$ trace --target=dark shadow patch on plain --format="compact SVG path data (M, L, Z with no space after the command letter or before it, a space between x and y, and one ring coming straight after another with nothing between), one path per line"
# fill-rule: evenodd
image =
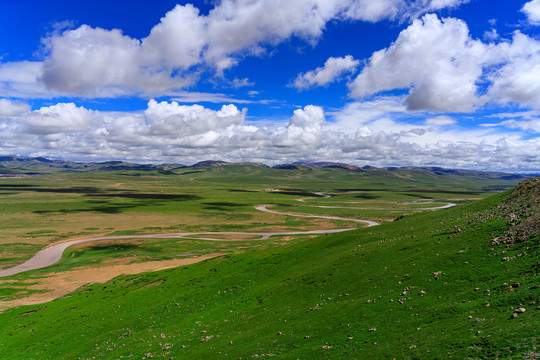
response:
M277 194L291 195L295 196L310 197L324 197L311 192L298 190L281 190L279 191L269 191L270 193Z
M155 200L199 200L203 198L201 196L189 194L175 194L153 193L148 193L110 189L102 189L94 187L80 187L58 188L44 188L36 186L20 186L8 184L0 185L0 190L11 190L11 188L15 188L19 191L31 191L49 193L81 194L90 197L99 197L122 198L132 199ZM8 187L5 189L2 187Z
M403 196L414 197L412 198L427 199L432 199L432 197L424 195L417 194L413 194L407 193L406 194L402 194Z
M108 214L116 214L121 213L126 210L137 207L146 205L146 203L138 203L134 204L114 204L109 205L97 206L86 208L73 209L45 210L37 210L32 213L45 215L48 214L67 214L81 212L96 212Z
M367 200L374 199L378 199L382 198L382 196L374 194L360 194L355 196L355 198L357 198Z
M77 194L81 194L85 195L102 193L105 191L95 187L80 187L58 188L45 188L33 185L27 186L22 186L24 185L19 186L11 185L8 187L5 186L8 184L0 185L0 190L16 189L19 191L30 191L48 193L62 193L69 194L67 193ZM3 189L5 187L7 188Z
M238 203L228 202L205 202L204 205L214 206L223 207L234 207L247 206L247 204Z
M88 195L93 197L116 198L121 198L143 200L173 200L178 201L197 200L204 199L198 195L186 194L163 194L149 193L127 192L122 193L108 194L107 193L103 194L92 195Z
M186 175L198 173L203 173L207 171L205 170L200 170L196 171L189 171L181 173L176 174L178 175Z
M86 247L85 250L95 251L108 250L108 249L120 251L126 251L141 248L141 246L134 244L100 244L102 245L97 244L99 245L94 245Z
M438 193L451 194L472 195L481 195L481 192L477 191L469 190L451 190L431 189L416 189L412 190L398 190L395 192L400 192L421 193Z
M339 188L337 189L333 189L334 191L347 192L360 192L358 191L365 192L370 192L374 191L383 192L388 192L393 190L374 188Z

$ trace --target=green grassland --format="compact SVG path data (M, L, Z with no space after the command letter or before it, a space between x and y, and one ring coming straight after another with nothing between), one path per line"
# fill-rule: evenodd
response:
M150 273L118 277L105 284L88 285L65 297L50 303L7 310L0 315L0 353L11 359L80 359L163 358L169 359L278 357L288 359L503 359L538 359L538 285L540 182L538 178L511 191L449 209L411 214L395 222L270 248L226 255L189 266Z
M515 185L516 180L506 180L435 174L423 171L405 170L395 171L355 172L339 169L301 167L296 170L282 170L250 165L228 165L202 168L177 169L173 171L141 170L129 170L110 172L62 173L18 179L0 179L0 268L6 268L22 262L45 245L65 239L100 235L123 234L134 235L161 232L195 231L296 230L313 230L321 227L338 228L355 226L349 223L311 219L269 215L255 210L253 205L266 204L296 205L288 208L287 212L310 213L324 215L343 215L386 222L425 204L409 204L413 201L464 202L484 197L497 190ZM333 199L315 197L304 204L295 200L302 197L313 197L319 190L333 195ZM302 208L297 205L323 206L327 205L342 206L342 209L318 208ZM360 206L374 210L358 210L345 208ZM152 256L141 257L148 260Z
M10 359L80 359L163 358L172 359L277 357L287 359L494 359L499 358L538 359L538 296L540 187L538 178L525 183L516 190L493 195L493 191L512 186L512 181L457 177L405 170L396 173L380 172L361 173L338 169L304 168L294 171L235 165L173 171L167 175L153 171L124 171L112 173L59 174L13 180L0 180L0 212L2 268L28 257L44 244L65 238L117 233L134 234L133 240L78 245L66 251L61 262L48 268L12 278L30 278L123 256L143 261L218 252L224 255L193 265L150 273L118 277L106 283L86 286L69 295L49 303L6 310L0 316L0 355ZM380 226L315 237L301 236L290 241L278 238L267 241L207 242L199 240L137 239L136 235L155 232L257 230L274 228L310 230L319 226L350 227L350 223L332 222L259 213L252 207L259 204L281 204L275 210L373 219L383 222ZM461 204L455 208L418 212L418 208L440 206L448 202ZM295 200L323 191L333 198L316 197L303 203ZM8 299L22 283L13 282L4 288ZM319 208L329 205L345 208ZM404 214L400 221L389 221Z

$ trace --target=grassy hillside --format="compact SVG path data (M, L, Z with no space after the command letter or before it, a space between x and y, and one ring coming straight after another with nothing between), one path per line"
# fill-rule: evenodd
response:
M447 210L415 214L381 226L307 240L291 245L224 256L190 266L145 274L119 277L107 283L87 286L68 296L50 303L8 310L0 315L0 353L10 359L83 359L158 358L177 359L214 358L265 358L274 356L287 359L379 359L388 358L411 359L493 359L497 358L538 359L538 301L540 178L525 182L515 190Z

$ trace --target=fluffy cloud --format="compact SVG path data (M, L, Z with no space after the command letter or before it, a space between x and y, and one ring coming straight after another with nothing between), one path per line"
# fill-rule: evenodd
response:
M106 30L83 25L77 29L64 32L61 36L55 36L47 40L47 45L50 50L50 54L43 64L43 72L39 80L43 82L47 88L62 93L98 97L111 97L141 91L147 93L162 92L170 88L186 86L190 82L179 76L170 76L170 71L164 71L161 63L149 63L146 58L148 54L155 53L156 49L147 49L139 41L123 35L120 30Z
M452 125L456 123L456 121L450 117L448 116L436 116L438 117L429 118L424 122L428 125L441 126L448 125Z
M424 5L421 9L422 12L427 12L439 10L446 8L454 8L469 2L469 0L432 0L430 1L419 1L420 4L424 4Z
M479 124L479 126L484 127L504 127L512 129L518 129L522 130L526 132L530 132L540 134L540 111L524 111L520 112L500 113L489 116L488 118L509 119L503 121L492 123L494 122L487 122Z
M324 0L306 0L290 1L284 0L268 1L224 0L221 4L210 12L208 18L208 50L205 55L208 60L214 62L220 59L227 59L230 55L246 52L253 54L259 54L265 51L261 44L276 44L294 35L301 38L314 41L321 36L323 28L328 20L335 16L340 5Z
M464 112L471 111L487 102L496 102L503 103L513 102L525 105L540 106L540 93L538 85L540 78L540 42L519 32L515 33L511 41L502 41L496 44L486 44L471 37L466 24L462 21L454 18L440 19L432 13L416 20L406 29L402 31L394 43L388 48L373 53L367 65L350 85L350 96L356 98L362 98L385 90L410 89L405 101L409 110L432 110L454 112ZM480 83L487 84L487 95L482 95L479 87Z
M56 92L48 91L44 85L38 81L43 72L43 64L39 62L22 61L20 62L16 62L0 63L0 96L20 98L41 98L46 97L50 98L58 95Z
M498 40L500 37L500 36L496 30L492 28L490 31L485 31L483 37L485 41L490 42Z
M513 102L525 105L531 105L540 109L540 53L536 53L526 57L514 59L495 72L490 77L493 83L489 91L489 95L502 103Z
M526 3L521 10L521 11L525 13L527 17L529 22L534 25L539 25L540 23L540 0L533 0Z
M141 162L161 162L192 163L209 158L231 161L258 161L272 164L302 160L320 160L345 162L360 165L390 166L399 165L434 165L450 167L513 171L534 171L540 168L540 138L530 137L530 132L539 132L537 115L533 113L501 114L505 118L516 116L502 122L476 128L465 128L456 123L449 126L452 121L447 117L434 117L428 113L415 113L415 121L404 111L400 98L376 98L366 102L356 102L328 116L321 107L311 105L295 110L290 118L271 123L247 122L245 110L241 111L233 105L227 105L215 110L196 105L183 106L173 102L158 102L151 100L144 112L101 112L79 107L71 103L62 103L18 115L0 117L0 149L1 153L60 158L70 157L79 160L106 160L117 159Z
M265 51L263 45L268 44L274 45L294 35L312 42L319 38L327 21L334 17L345 4L339 6L323 0L279 1L226 1L222 2L206 16L200 15L198 9L189 4L184 6L178 5L164 16L145 39L139 40L125 36L118 29L108 30L86 26L55 35L44 41L49 53L44 63L43 73L40 79L49 89L62 93L90 96L113 96L141 92L147 94L163 93L167 90L182 88L192 83L198 67L208 65L214 68L221 77L225 69L235 65L238 61L236 57L245 54L259 54ZM239 80L234 85L244 86L250 83Z
M468 2L470 0L381 0L377 1L367 0L357 0L351 2L341 10L343 17L350 19L356 19L373 22L379 21L385 19L398 19L403 20L407 18L415 18L425 13L439 10L447 8L454 8Z
M14 116L23 114L30 111L30 106L23 102L17 101L13 101L6 99L0 99L0 116Z
M378 21L385 19L405 19L425 12L460 5L463 0L300 0L293 1L285 0L223 0L207 15L203 15L191 4L176 6L164 16L145 39L135 39L125 35L118 29L110 30L83 25L78 28L60 33L56 32L44 39L45 59L43 63L26 63L0 64L0 95L5 96L36 97L72 96L99 97L139 94L154 96L175 89L181 89L196 82L199 74L211 67L219 77L227 69L237 64L243 56L265 54L267 46L274 46L292 37L296 37L315 44L321 36L327 23L332 20L349 20ZM331 76L330 69L316 76L324 83L324 76ZM240 79L232 86L244 86L250 83ZM6 67L16 67L15 78ZM30 72L21 71L23 67L32 68Z
M405 4L405 1L383 0L377 1L363 0L359 0L354 2L348 7L344 9L344 17L347 18L375 22L387 18L396 18Z
M204 47L207 41L206 28L206 19L199 15L199 10L190 4L183 6L177 5L162 18L159 24L152 29L150 35L142 41L142 53L145 58L141 61L146 64L153 64L169 68L175 68L186 69L200 62Z
M100 117L97 111L89 110L82 107L78 107L72 103L60 103L55 105L47 107L43 107L38 110L29 113L21 117L21 122L26 126L26 131L32 134L42 135L53 134L66 134L78 132L91 131L95 129L99 123Z
M289 122L289 127L296 127L308 130L313 129L320 129L321 125L325 124L325 118L324 113L322 108L318 106L309 105L301 109L294 110L294 114L291 118Z
M522 106L540 107L540 93L538 90L538 79L540 79L540 41L527 36L518 31L513 34L511 41L500 42L499 44L490 46L485 61L487 69L486 80L490 82L487 94L487 100L502 103L516 103Z
M520 129L529 132L540 133L540 119L536 119L526 120L520 120L512 119L508 120L498 123L493 124L491 123L480 124L480 126L489 127L501 126L514 129Z
M272 141L273 145L281 147L299 148L307 146L310 147L314 147L321 141L321 133L322 127L326 120L323 109L317 106L309 105L301 109L294 110L294 114L290 119L287 127L279 129L272 136Z
M229 126L243 124L247 109L241 112L233 105L223 105L220 111L214 111L203 107L199 105L187 106L181 106L175 102L169 103L165 102L157 103L154 99L148 103L148 107L144 114L146 127L144 132L150 135L154 135L171 137L188 136L207 132L212 130L229 127Z
M425 109L431 109L443 111L471 111L477 101L476 93L477 89L475 82L482 73L482 58L486 52L483 44L470 38L467 26L463 21L455 19L440 20L436 15L430 14L414 21L407 29L402 31L396 41L388 49L380 50L372 55L368 64L350 86L352 97L364 97L384 90L412 88L406 100L409 110Z
M152 29L148 37L141 40L130 38L117 29L108 30L84 25L76 29L53 35L43 41L49 54L44 62L42 75L39 79L50 90L65 94L94 97L113 97L124 94L161 94L170 89L181 88L193 83L194 75L186 70L201 62L201 53L207 38L205 34L206 21L193 6L189 4L185 6L178 5L164 16L159 24Z
M294 87L300 90L316 86L324 86L339 79L339 78L345 74L354 72L356 68L359 64L359 60L354 60L351 55L346 55L348 56L338 58L330 57L325 63L323 67L318 67L317 69L298 75L293 84Z

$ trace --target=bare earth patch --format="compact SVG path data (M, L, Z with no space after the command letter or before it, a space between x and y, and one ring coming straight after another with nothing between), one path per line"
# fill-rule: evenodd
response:
M119 275L136 274L144 272L154 271L192 264L198 262L221 255L222 254L211 254L193 258L174 259L170 260L148 262L124 265L117 265L94 268L77 269L68 272L54 273L50 276L45 278L28 280L28 282L37 283L27 288L34 290L46 290L46 292L40 293L36 293L26 297L9 301L0 302L0 311L19 306L38 304L48 302L70 293L82 286L89 283L103 283Z

